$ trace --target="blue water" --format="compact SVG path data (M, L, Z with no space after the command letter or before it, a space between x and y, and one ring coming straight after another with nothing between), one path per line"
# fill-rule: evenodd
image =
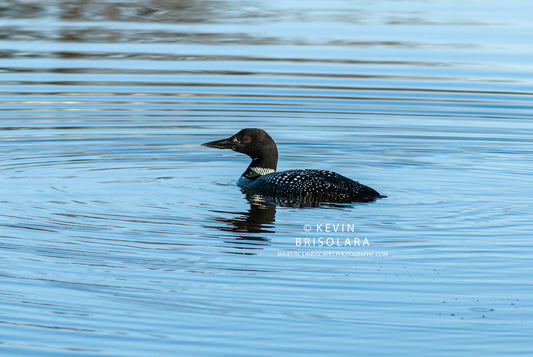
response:
M533 29L528 2L367 1L165 1L131 2L67 0L62 2L0 1L0 285L0 355L77 356L215 355L219 356L326 355L485 355L532 355L533 347L532 201L533 133ZM261 127L277 141L280 157L278 169L311 168L330 169L369 185L388 197L372 203L327 205L317 208L282 207L248 201L234 183L250 162L244 155L200 146L205 142L227 137L246 127Z

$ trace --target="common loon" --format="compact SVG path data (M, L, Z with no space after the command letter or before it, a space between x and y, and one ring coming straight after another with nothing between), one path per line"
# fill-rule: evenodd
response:
M332 171L312 169L302 169L277 172L278 151L274 140L263 129L247 128L228 138L201 144L204 146L222 149L230 149L250 156L253 160L246 170L239 179L237 184L247 193L278 198L312 199L314 201L339 203L356 202L367 202L384 197L373 189Z

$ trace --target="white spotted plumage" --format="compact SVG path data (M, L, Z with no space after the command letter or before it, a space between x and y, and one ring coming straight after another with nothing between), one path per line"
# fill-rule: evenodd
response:
M254 180L239 180L238 184L246 191L262 195L280 197L315 197L325 201L350 201L358 199L363 199L376 196L377 192L370 188L346 177L331 171L323 170L306 169L304 170L291 170L271 173L261 176Z

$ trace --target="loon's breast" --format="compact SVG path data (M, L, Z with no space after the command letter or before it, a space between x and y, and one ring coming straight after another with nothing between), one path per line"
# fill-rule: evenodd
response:
M274 197L310 197L328 201L355 201L360 200L364 201L382 197L378 192L369 187L334 172L326 170L304 169L306 170L291 170L271 173L261 176L254 180L250 180L243 177L239 180L238 185L248 192Z

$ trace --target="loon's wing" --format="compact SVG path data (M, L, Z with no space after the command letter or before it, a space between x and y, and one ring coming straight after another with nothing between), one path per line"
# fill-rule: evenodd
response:
M381 197L378 192L368 187L339 174L326 170L319 170L308 169L304 170L293 170L277 172L262 176L257 179L247 188L256 193L265 195L281 197L292 197L296 196L315 197L318 199L326 201L342 201L346 202L362 200L364 201Z

